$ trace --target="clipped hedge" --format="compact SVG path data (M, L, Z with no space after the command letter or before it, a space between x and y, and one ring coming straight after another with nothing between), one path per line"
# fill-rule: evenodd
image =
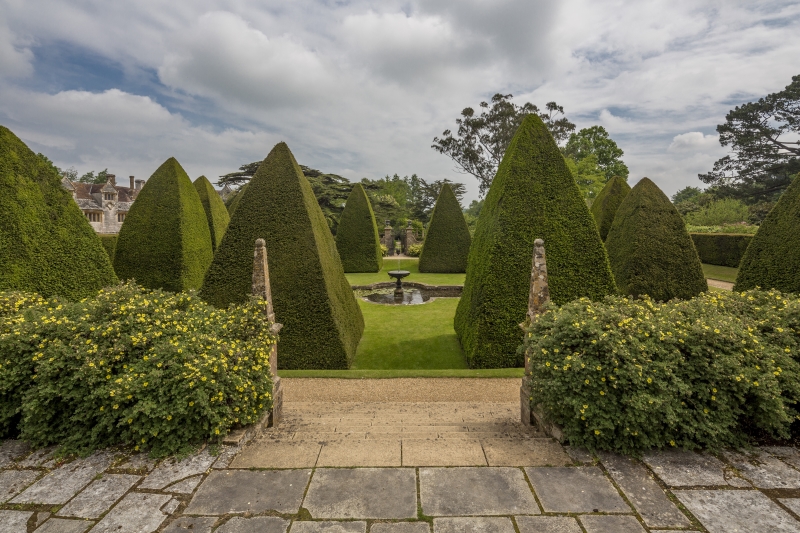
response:
M383 263L380 245L380 240L373 210L370 202L363 187L360 183L356 183L351 190L340 218L335 240L337 249L345 272L379 272Z
M691 237L696 249L701 262L707 264L732 267L738 267L745 252L752 239L752 235L742 234L698 233L689 233Z
M115 235L100 235L100 239L103 246L112 264L115 252L118 235L114 234Z
M522 362L515 350L522 340L522 331L518 326L526 317L534 239L544 238L547 257L551 298L559 304L584 296L596 299L615 291L606 253L590 213L553 138L539 117L532 114L525 118L509 145L481 209L469 255L464 290L455 315L454 326L471 368L491 368L521 366Z
M445 183L442 187L433 210L419 261L419 271L434 273L455 273L466 272L468 255L471 242L471 235L459 203L449 184Z
M86 454L94 450L121 444L150 450L153 455L162 456L181 452L201 441L219 441L231 428L256 422L272 404L272 379L269 373L269 352L277 339L271 334L264 301L250 301L223 311L209 306L192 293L171 293L145 290L131 283L102 290L95 296L78 303L19 292L0 292L0 431L4 437L18 436L36 446L59 445L61 452Z
M177 292L200 288L205 273L213 257L211 234L205 212L198 193L185 171L175 158L170 158L162 164L147 181L132 205L118 236L114 259L114 268L119 277L126 280L133 279L143 287Z
M266 243L274 307L277 321L283 324L278 363L280 369L345 369L349 367L364 329L363 317L344 273L334 240L311 188L286 144L278 143L261 165L244 192L239 207L234 212L227 231L206 276L200 296L213 305L223 307L246 300L251 291L253 250L256 238L264 238Z
M614 219L620 204L631 190L631 188L623 177L615 176L610 179L599 193L593 202L590 211L595 220L601 239L605 241Z
M67 190L63 188L60 177L53 166L35 154L7 128L0 126L0 290L19 290L39 293L48 297L56 295L75 300L90 296L101 288L117 282L111 263L97 235Z
M606 248L617 285L623 294L636 296L647 295L658 301L666 301L676 297L686 299L691 298L708 289L699 258L680 214L664 193L649 178L643 178L633 188L620 205L606 241Z
M201 176L192 183L197 191L207 219L211 235L212 247L215 251L221 241L230 219L229 214L224 203L215 189L208 179L204 176Z
M785 292L800 293L800 174L798 174L761 224L742 258L734 290L745 290L757 287L778 289Z
M241 188L230 195L225 203L229 216L232 217L234 212L238 206L249 183L244 184Z
M726 291L719 293L706 292L691 300L675 300L661 305L646 297L640 300L609 296L603 302L575 301L541 315L527 331L525 347L531 362L531 405L549 420L561 426L570 445L635 454L654 448L718 448L745 444L749 435L788 439L800 396L800 299L773 291L753 291L742 293Z

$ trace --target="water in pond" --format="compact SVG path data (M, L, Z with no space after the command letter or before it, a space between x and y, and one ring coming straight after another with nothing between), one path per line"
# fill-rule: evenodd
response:
M383 304L398 305L408 305L421 304L430 300L431 296L424 291L417 289L407 289L403 291L402 297L394 295L393 289L388 290L376 290L364 295L366 299L372 302Z

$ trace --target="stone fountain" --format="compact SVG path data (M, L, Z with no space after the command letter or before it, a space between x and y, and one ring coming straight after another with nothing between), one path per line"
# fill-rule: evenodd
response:
M408 276L411 272L404 270L394 270L387 272L389 276L396 279L396 285L394 291L394 296L399 299L402 299L403 297L402 279Z

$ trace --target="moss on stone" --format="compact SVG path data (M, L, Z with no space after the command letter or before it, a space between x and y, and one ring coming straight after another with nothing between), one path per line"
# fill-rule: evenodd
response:
M597 196L593 202L590 210L595 221L602 240L605 241L614 219L617 210L619 206L631 189L623 177L616 176L611 178Z
M420 257L419 264L419 271L431 273L455 273L466 272L467 262L471 240L469 229L458 201L449 184L445 183L440 192L433 210Z
M212 245L214 250L219 246L230 219L228 212L221 198L208 179L204 176L200 176L193 184L198 193L205 212L211 234Z
M383 263L377 226L373 210L370 202L363 187L360 183L356 183L349 195L339 221L336 237L336 244L341 260L344 271L349 273L366 272L379 272Z

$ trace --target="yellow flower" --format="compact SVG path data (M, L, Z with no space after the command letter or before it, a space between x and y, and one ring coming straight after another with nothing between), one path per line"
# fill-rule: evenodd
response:
M590 382L587 378L585 381L585 385L586 384L588 385Z
M647 380L648 385L650 383L652 383L652 378L648 377Z
M595 435L599 435L601 433L600 430L594 430Z
M600 395L605 395L605 392L604 391L600 391Z

